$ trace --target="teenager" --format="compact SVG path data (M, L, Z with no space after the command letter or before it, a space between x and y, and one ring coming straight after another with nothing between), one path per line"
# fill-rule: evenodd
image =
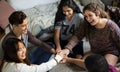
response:
M3 48L4 54L3 61L2 59L2 64L0 66L0 72L45 72L49 70L55 66L61 61L64 56L65 55L61 52L57 53L57 55L52 59L47 62L43 63L39 65L35 65L30 63L28 59L27 52L25 45L22 40L21 40L17 38L9 38L5 41L4 45L5 44Z
M78 40L82 40L85 37L88 39L91 47L91 52L89 52L95 54L99 54L103 56L104 56L107 61L109 65L115 66L118 60L119 55L120 43L120 30L117 24L111 20L110 20L108 15L98 4L94 3L89 3L91 4L86 5L83 10L84 15L85 19L85 24L82 24L79 29L77 33L76 33L65 47L65 48L67 48L62 51L66 53L66 55L69 54L70 50L72 50L72 48L80 41ZM77 59L66 59L70 62L72 62L78 65L78 64L82 67L83 67L84 59L87 57L85 56L84 55L83 59L75 60ZM89 55L88 53L87 55Z
M79 8L73 0L66 0L66 1L62 3L62 0L61 1L60 5L59 3L57 14L56 12L55 27L54 40L56 47L56 52L59 52L63 47L64 49L64 46L68 43L70 39L75 33L78 29L81 23L82 25L84 18ZM73 50L72 49L73 53L73 57L80 58L81 58L81 57L83 54L83 43L81 40L78 45L77 44Z

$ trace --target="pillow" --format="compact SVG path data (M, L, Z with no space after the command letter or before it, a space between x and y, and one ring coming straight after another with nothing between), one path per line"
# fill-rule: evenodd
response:
M59 0L7 0L12 7L16 10L22 10L34 7L36 5L42 5L56 2Z
M5 30L6 26L9 24L8 17L9 17L11 13L15 11L6 1L2 0L1 2L0 0L0 27Z
M84 6L92 2L97 3L104 9L105 7L102 1L100 0L80 0L81 4Z

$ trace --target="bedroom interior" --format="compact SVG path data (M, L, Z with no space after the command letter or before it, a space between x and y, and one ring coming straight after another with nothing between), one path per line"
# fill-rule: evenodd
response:
M10 31L10 27L11 27L9 24L8 19L7 19L12 12L16 10L20 10L24 12L26 12L24 13L28 16L29 24L29 30L33 35L38 36L36 35L40 34L39 37L41 39L44 41L52 37L53 37L53 30L54 20L57 9L58 3L59 5L60 0L0 0L0 17L1 15L0 20L0 39L1 41L2 37ZM106 7L104 6L111 5L109 6L114 6L115 8L109 9L112 7L109 7L108 11L110 12L115 12L115 9L117 10L118 10L118 13L119 15L117 15L118 17L113 18L120 26L120 2L119 0L74 0L79 6L81 10L83 9L84 5L89 4L87 3L94 2L99 4L104 8ZM49 71L52 72L87 72L83 69L78 67L78 66L71 64L60 64L58 65L51 70ZM90 47L88 42L84 41L84 52L90 51L89 50ZM116 5L117 7L118 8L116 9ZM110 14L113 15L112 13ZM112 10L114 11L111 11Z

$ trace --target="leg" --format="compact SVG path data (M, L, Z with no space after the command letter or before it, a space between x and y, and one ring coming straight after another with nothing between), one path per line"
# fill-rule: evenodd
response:
M118 60L118 57L112 54L105 54L104 56L106 59L108 63L109 64L115 66Z
M52 54L49 52L45 51L41 48L38 48L36 49L29 54L30 63L35 64L40 64L44 62L47 62L51 56ZM48 42L47 44L51 45L52 47L52 43Z
M30 63L35 64L40 64L44 62L47 62L49 59L51 55L51 53L47 52L40 48L38 48L36 49L29 54L30 62Z
M82 58L83 54L83 41L80 41L73 49L73 55L77 58Z

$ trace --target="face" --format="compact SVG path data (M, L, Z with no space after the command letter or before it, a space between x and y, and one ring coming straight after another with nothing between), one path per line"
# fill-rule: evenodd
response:
M67 6L64 6L63 9L63 14L65 14L67 18L71 18L73 15L73 9Z
M99 16L97 16L94 12L87 10L84 12L85 19L93 26L96 26L94 25L98 24L99 20Z
M22 42L18 42L18 48L17 55L20 61L23 61L26 57L26 49L23 43Z
M25 19L24 19L22 24L19 24L17 27L16 25L14 26L15 30L21 34L26 34L28 30L28 22L27 18Z

